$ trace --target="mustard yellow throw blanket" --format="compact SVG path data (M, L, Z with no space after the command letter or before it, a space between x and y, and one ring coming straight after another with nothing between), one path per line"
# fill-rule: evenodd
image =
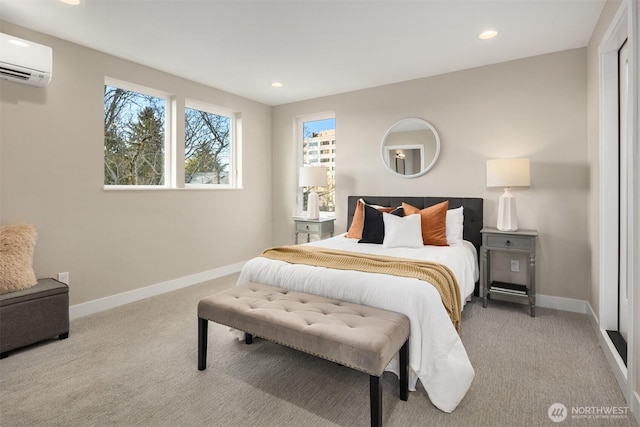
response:
M460 303L460 292L457 280L449 268L444 265L434 262L357 253L309 246L281 246L268 249L263 252L262 256L268 258L294 264L303 264L343 270L351 270L392 275L404 277L414 278L431 283L439 292L444 306L456 329L459 333L461 312Z

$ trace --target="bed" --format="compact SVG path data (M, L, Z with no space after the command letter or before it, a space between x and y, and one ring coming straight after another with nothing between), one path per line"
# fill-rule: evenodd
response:
M452 412L463 398L470 386L475 374L457 330L442 302L444 298L435 287L415 278L370 272L356 271L293 263L267 257L262 255L247 262L241 271L237 284L242 285L249 282L257 282L303 292L404 313L411 320L411 332L409 348L409 364L410 368L409 389L415 390L418 379L422 383L432 403L443 412ZM434 261L446 265L456 278L460 289L460 310L478 289L478 253L481 243L481 232L483 217L483 200L478 198L348 196L348 230L351 226L360 200L376 207L398 207L404 202L418 209L423 209L448 200L449 214L454 209L462 207L463 217L461 239L448 246L435 246L427 245L417 248L395 247L387 248L380 244L362 243L343 234L325 240L309 243L303 246L317 247L375 257L379 255L409 259ZM397 363L391 362L387 369L397 374Z

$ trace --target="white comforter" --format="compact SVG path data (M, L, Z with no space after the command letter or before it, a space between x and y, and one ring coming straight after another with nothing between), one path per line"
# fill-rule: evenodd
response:
M416 279L381 274L339 270L290 263L258 257L246 262L238 279L238 285L253 281L303 292L381 308L403 313L409 317L411 322L411 333L409 347L410 389L414 390L419 377L433 404L443 411L450 412L455 409L468 390L475 374L461 340L443 306L439 293L434 287ZM370 244L358 244L356 239L345 238L342 234L327 240L310 243L310 245L349 251L434 261L444 264L451 269L459 283L461 294L461 307L473 291L474 285L479 276L476 250L470 242L464 242L446 247L425 246L419 249L403 248L384 248L380 245ZM393 361L387 369L397 373L397 362Z

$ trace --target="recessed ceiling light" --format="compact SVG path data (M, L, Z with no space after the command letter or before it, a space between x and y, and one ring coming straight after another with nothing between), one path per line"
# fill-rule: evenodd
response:
M478 38L482 39L483 40L490 39L496 37L498 33L494 30L488 30L479 34Z
M81 0L59 0L63 3L70 5L79 5L81 2Z
M275 88L279 88L283 86L283 84L279 82L274 82L270 85Z

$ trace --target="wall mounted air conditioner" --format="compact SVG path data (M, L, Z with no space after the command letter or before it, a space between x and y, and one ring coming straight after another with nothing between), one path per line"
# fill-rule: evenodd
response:
M39 44L2 33L0 33L0 78L14 82L26 84L39 87L44 87L50 82L52 73L52 48Z

